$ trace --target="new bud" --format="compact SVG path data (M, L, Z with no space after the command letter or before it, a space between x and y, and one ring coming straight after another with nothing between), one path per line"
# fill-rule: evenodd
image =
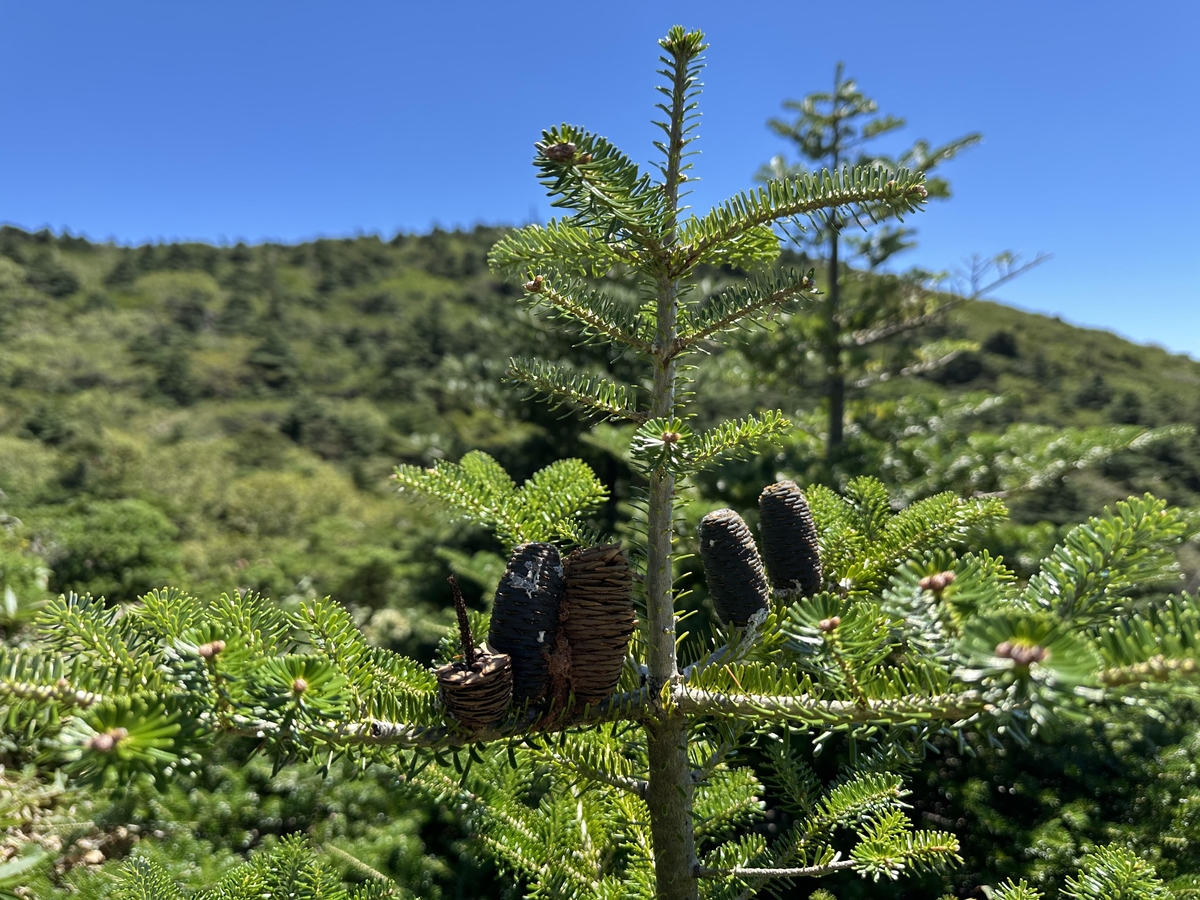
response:
M567 162L573 158L577 149L575 144L571 142L562 142L544 148L542 152L544 156L553 161L558 162Z

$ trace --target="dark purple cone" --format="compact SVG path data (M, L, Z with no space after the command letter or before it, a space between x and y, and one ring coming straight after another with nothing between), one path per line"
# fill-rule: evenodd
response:
M554 646L564 582L562 564L557 549L548 543L526 543L515 548L496 593L488 639L491 649L511 655L513 674L513 700L518 703L543 699L549 687L549 655Z
M822 568L819 551L818 534L809 505L801 489L792 481L781 481L765 488L759 496L760 530L764 558L772 587L782 595L810 598L822 589Z
M737 513L728 508L711 512L703 518L699 527L700 554L709 590L716 612L724 623L744 627L753 615L768 608L770 593L764 568L749 528Z

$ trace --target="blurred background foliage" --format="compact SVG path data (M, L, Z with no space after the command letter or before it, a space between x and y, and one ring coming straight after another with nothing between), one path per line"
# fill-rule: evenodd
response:
M4 226L0 241L0 637L15 644L40 602L59 592L93 593L118 604L169 582L197 594L255 590L284 604L329 594L346 605L374 642L428 661L453 616L445 575L456 571L474 604L487 603L502 566L497 542L394 490L387 477L396 463L428 464L483 449L520 481L559 457L582 457L612 491L596 525L621 533L632 497L624 431L530 403L501 383L509 356L562 358L637 380L624 361L557 335L514 302L516 288L489 274L485 257L503 229L224 247L185 243L121 247ZM970 302L855 359L864 371L899 371L906 350L942 340L969 348L922 374L873 381L848 393L843 452L825 453L822 362L806 350L804 314L779 315L694 373L702 420L780 407L797 425L785 441L749 461L731 462L692 485L692 519L725 504L752 515L759 488L781 476L841 486L860 473L878 474L905 501L942 491L1003 496L1013 515L983 542L1027 573L1071 525L1116 499L1148 490L1181 507L1200 506L1200 443L1190 427L1200 424L1200 362L982 300ZM134 785L120 795L81 794L37 774L37 750L12 737L0 746L0 864L19 863L32 896L110 896L108 869L135 851L155 858L182 884L202 885L255 849L304 833L349 880L392 879L400 893L423 897L500 897L505 889L466 849L456 812L398 790L393 772L370 770L361 780L297 765L273 779L250 741L237 741L162 794ZM1012 746L943 747L913 768L913 816L959 834L966 862L945 888L967 896L977 885L1016 875L1054 890L1092 846L1118 840L1153 859L1165 879L1200 870L1200 788L1197 784L1195 706L1182 695L1171 719L1151 724L1120 710L1070 725L1012 762ZM887 289L885 273L845 268L843 297ZM1179 557L1186 584L1200 585L1200 552L1191 545ZM693 633L707 627L703 585L688 597ZM712 269L700 290L730 285L743 273ZM817 261L786 252L780 264L805 269Z

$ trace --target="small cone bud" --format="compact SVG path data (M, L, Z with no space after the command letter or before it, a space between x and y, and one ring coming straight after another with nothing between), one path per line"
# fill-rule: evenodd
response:
M945 571L922 578L919 583L920 588L940 595L950 584L953 584L956 579L955 573L951 571Z
M512 656L514 702L535 701L544 697L549 687L549 655L554 645L563 589L563 569L557 549L548 543L526 543L515 548L496 593L487 644L497 651Z
M700 554L714 608L722 621L740 627L746 625L752 616L769 607L769 589L765 572L750 530L742 518L734 510L722 509L708 514L702 519L699 529Z
M542 152L549 159L556 162L566 162L573 158L577 149L575 144L571 142L562 142L545 147Z
M1009 641L1005 641L996 646L994 653L997 657L1011 659L1017 666L1028 667L1035 663L1041 663L1050 657L1050 651L1046 648L1036 645L1015 644Z
M99 733L90 738L85 745L87 749L105 753L111 752L121 741L128 737L128 730L122 727L117 727L105 732Z
M794 481L782 481L764 488L759 498L760 516L760 530L766 567L773 588L781 596L808 598L819 592L823 582L817 530L806 497Z

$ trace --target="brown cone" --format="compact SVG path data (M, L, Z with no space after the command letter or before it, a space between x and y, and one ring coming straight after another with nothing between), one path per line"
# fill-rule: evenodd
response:
M570 682L578 703L597 703L609 698L619 681L629 643L636 623L632 599L632 575L618 544L611 544L576 550L568 557L565 567L565 593L560 615L561 628L570 648Z
M486 645L476 649L474 665L469 665L464 662L453 662L436 669L440 697L448 712L461 723L472 730L478 730L493 724L501 718L511 702L513 685L513 672L510 657L504 654L490 652Z

